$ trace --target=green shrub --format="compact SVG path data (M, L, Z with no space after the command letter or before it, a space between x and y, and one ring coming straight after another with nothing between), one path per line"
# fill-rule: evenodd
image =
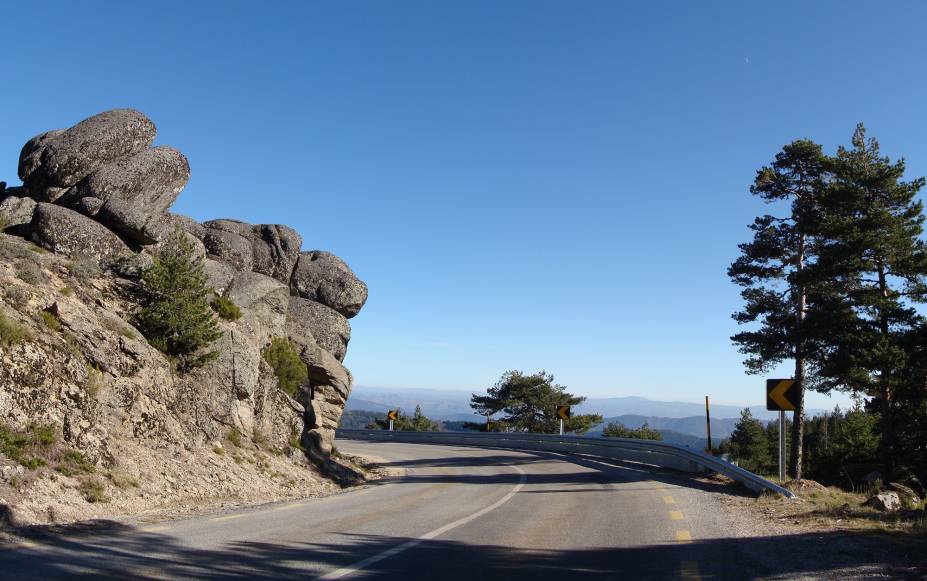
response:
M227 298L223 297L218 297L212 301L211 305L214 311L222 318L229 321L237 321L241 316L241 310L234 302Z
M141 280L145 294L144 304L138 314L139 327L151 345L175 359L180 371L185 371L204 365L218 356L216 351L205 351L208 345L220 337L221 332L215 320L207 299L212 290L207 287L208 278L205 273L203 260L195 257L195 247L178 228L167 239L153 266L143 272Z
M12 305L21 309L26 306L31 296L26 288L19 286L11 286L8 288L4 289L4 298Z
M64 455L62 459L54 469L66 476L73 476L79 474L87 474L94 473L96 469L93 463L88 460L83 454L75 450L69 450Z
M57 332L61 330L61 326L60 321L55 314L48 310L44 310L39 312L39 316L45 326L52 330Z
M73 288L69 286L66 286L59 289L60 294L67 297L73 296L74 292Z
M46 278L41 268L35 263L30 261L18 262L15 268L17 278L30 285L34 285L45 282Z
M53 444L57 441L57 436L55 426L51 424L34 424L29 427L28 431L30 434L30 440L34 443L44 446L49 446Z
M241 446L241 434L237 427L234 427L229 430L228 439L234 446L239 447Z
M89 279L97 277L101 274L101 270L98 264L93 261L85 259L81 259L70 262L67 266L68 273L71 277L83 283L87 282Z
M136 488L139 487L139 483L137 479L130 475L119 471L111 471L107 476L116 487L124 490L132 487Z
M17 431L4 424L0 423L0 453L28 469L34 469L47 464L44 459L31 452L37 448L47 447L48 433L44 426L31 426L25 431ZM54 443L54 431L51 436Z
M7 347L14 345L30 338L29 331L17 323L8 319L0 312L0 346Z
M295 346L287 338L275 337L271 342L262 352L263 357L273 369L278 379L278 388L292 397L308 375L308 370L306 365L300 358Z
M90 503L97 503L108 502L109 498L105 494L105 485L99 480L94 478L81 482L79 489L86 501Z

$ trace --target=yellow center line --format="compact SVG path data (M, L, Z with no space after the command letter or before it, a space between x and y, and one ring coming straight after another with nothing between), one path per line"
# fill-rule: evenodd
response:
M675 501L673 497L669 495L662 497L665 504L675 504Z
M680 511L674 510L669 512L671 520L683 520L684 518L684 514Z
M684 542L687 541L691 541L692 537L690 531L686 530L676 530L676 540Z
M242 513L240 514L236 514L220 517L210 519L211 522L216 522L227 521L242 518L247 516L251 513Z
M289 510L295 508L299 508L305 506L305 504L301 503L295 503L297 504L284 505L286 506L277 507L270 510L275 511L280 511Z
M39 543L29 540L21 540L18 544L24 547L29 548L34 548L39 546Z

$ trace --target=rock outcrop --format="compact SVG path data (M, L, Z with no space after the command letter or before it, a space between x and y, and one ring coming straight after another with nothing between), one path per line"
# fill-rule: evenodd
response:
M301 252L303 238L293 228L278 224L252 224L224 218L203 223L169 212L190 178L190 166L182 152L167 146L152 146L156 133L154 124L138 110L122 109L97 114L70 128L45 132L29 140L22 149L18 171L24 185L0 192L0 221L3 231L32 241L62 258L54 273L90 263L96 270L91 287L72 281L75 297L55 299L56 288L32 295L26 288L0 295L0 307L5 316L30 320L42 310L58 321L69 339L24 344L14 348L0 348L0 421L20 426L42 414L36 393L56 403L46 410L48 419L60 423L64 436L98 462L113 462L113 451L129 433L148 446L210 447L231 429L265 440L276 449L293 451L298 441L315 461L326 457L353 381L343 363L352 331L347 319L358 314L367 299L367 287L339 257L323 251ZM131 327L140 272L154 261L168 232L182 230L204 259L205 272L216 295L232 300L242 311L240 320L219 322L223 333L214 345L218 359L181 377L171 373L169 362ZM293 397L278 389L276 377L261 353L274 337L290 337L308 370L308 378ZM80 386L100 372L112 390L103 400L90 399ZM23 393L26 375L31 377L30 395ZM75 280L88 278L74 270Z

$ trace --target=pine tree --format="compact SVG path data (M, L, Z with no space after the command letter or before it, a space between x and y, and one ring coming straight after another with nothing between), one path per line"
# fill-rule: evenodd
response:
M789 214L783 217L768 215L758 217L750 227L754 234L753 241L739 245L743 254L729 267L728 275L743 288L742 296L746 302L745 308L733 315L739 324L760 323L759 329L737 333L731 339L748 358L744 363L749 374L761 374L787 359L795 360L794 378L802 384L793 418L790 472L796 479L802 476L802 445L804 425L804 387L809 356L804 322L808 311L808 295L814 290L815 282L806 272L806 263L814 258L818 241L815 235L820 218L818 204L827 179L828 158L822 153L821 146L808 140L799 140L786 145L771 165L758 170L751 192L768 202L785 202L789 204Z
M729 444L731 456L744 468L753 471L764 471L771 465L767 437L761 422L753 417L748 407L741 412L741 418L737 424L729 440Z
M911 338L925 323L913 306L927 301L927 250L921 238L924 219L922 203L913 199L925 183L922 177L909 182L902 181L905 165L903 160L893 162L881 155L878 142L867 138L862 123L854 132L851 148L840 148L834 161L832 182L824 199L824 219L820 228L826 241L815 269L833 281L837 294L829 299L825 317L829 333L822 337L822 350L826 357L821 371L834 387L846 388L875 398L880 410L882 437L881 455L891 472L895 466L895 419L898 393L911 385L910 368Z
M565 386L555 384L553 375L542 371L528 376L520 371L507 371L494 386L488 389L485 396L473 394L470 405L478 414L490 417L500 413L504 415L498 420L499 429L540 433L557 433L559 429L559 421L556 416L556 407L562 405L576 406L587 398L568 393ZM564 422L564 432L583 433L602 421L602 416L598 414L574 415Z
M176 229L166 240L153 265L142 274L142 285L145 295L145 301L137 316L140 329L151 344L175 360L179 371L186 371L205 364L218 356L215 351L204 351L208 345L222 335L208 302L209 290L202 259L195 259L193 245L180 230Z

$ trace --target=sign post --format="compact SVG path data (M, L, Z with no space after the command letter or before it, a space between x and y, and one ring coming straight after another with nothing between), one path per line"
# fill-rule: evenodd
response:
M801 383L793 379L767 379L766 383L767 411L779 411L779 453L778 457L779 467L779 477L780 483L786 481L786 458L785 411L795 411Z
M391 410L387 412L387 417L389 421L389 431L393 431L394 427L394 420L398 420L399 410Z
M709 400L709 396L706 395L705 398L706 420L707 442L707 448L709 453L713 452L712 451L712 443L711 436L710 419Z
M566 405L562 405L557 407L556 413L559 420L559 426L560 424L559 434L562 436L564 433L564 420L571 418L571 410L570 406Z

